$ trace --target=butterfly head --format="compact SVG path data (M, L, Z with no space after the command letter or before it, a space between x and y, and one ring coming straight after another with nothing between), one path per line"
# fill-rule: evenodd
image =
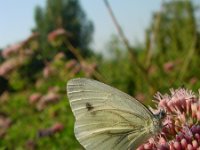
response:
M163 126L162 123L163 119L165 119L166 115L166 111L164 110L160 110L160 112L154 115L153 124L153 131L151 132L155 133L160 132Z
M163 109L162 108L158 114L156 114L156 115L158 119L162 121L164 118L165 120L166 115L166 111Z

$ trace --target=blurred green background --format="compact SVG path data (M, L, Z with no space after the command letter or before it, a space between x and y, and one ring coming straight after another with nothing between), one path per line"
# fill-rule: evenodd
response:
M113 86L131 95L147 105L153 105L152 100L154 95L158 90L162 93L168 92L170 88L176 88L184 86L197 92L200 86L200 13L199 8L200 4L192 1L176 1L172 0L164 1L160 4L160 9L151 14L151 21L145 31L145 40L137 44L130 45L126 36L120 26L122 22L115 20L118 17L112 11L112 3L109 5L108 1L102 1L108 12L107 14L113 22L113 28L116 28L116 34L110 37L105 48L106 52L102 53L94 51L90 45L93 40L93 34L95 27L92 21L88 19L78 0L47 0L45 7L36 7L34 12L35 22L35 27L31 30L32 34L22 41L15 44L10 43L7 47L1 48L0 54L0 150L47 149L65 149L69 150L82 149L74 136L73 130L74 118L70 108L66 94L66 84L69 79L77 77L83 77L92 78Z

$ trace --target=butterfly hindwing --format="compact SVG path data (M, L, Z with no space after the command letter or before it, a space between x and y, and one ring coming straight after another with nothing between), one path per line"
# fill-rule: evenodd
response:
M71 107L76 119L75 128L75 136L84 147L89 150L96 149L100 150L107 149L127 149L131 146L137 145L141 142L136 139L140 139L143 134L146 136L146 131L142 129L145 127L145 122L152 121L153 115L145 106L133 98L126 94L118 90L100 82L88 79L83 78L79 78L70 80L67 85L67 91L70 102Z

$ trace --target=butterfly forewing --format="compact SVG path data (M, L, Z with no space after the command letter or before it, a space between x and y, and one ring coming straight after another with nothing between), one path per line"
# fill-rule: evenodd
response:
M119 150L128 149L141 144L142 140L145 140L145 136L149 137L148 133L144 129L144 127L148 126L147 122L151 122L154 116L145 106L133 98L126 94L118 90L107 85L94 80L87 79L83 78L79 78L70 80L67 85L67 92L71 107L76 119L75 128L75 136L84 147L88 150L96 149L97 150L110 149L114 149ZM138 139L141 139L139 142Z

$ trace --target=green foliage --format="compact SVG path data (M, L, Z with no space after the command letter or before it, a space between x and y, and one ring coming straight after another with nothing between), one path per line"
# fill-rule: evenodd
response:
M67 35L67 40L75 47L82 50L80 51L83 56L88 56L91 52L88 46L92 38L93 28L93 27L92 23L88 20L87 20L86 16L81 7L78 0L47 0L46 7L46 8L37 7L35 11L35 16L36 26L34 30L40 33L40 42L42 50L42 54L43 58L52 58L55 54L56 53L60 51L64 51L66 55L72 57L72 55L69 51L64 45L66 43L63 43L56 47L52 47L47 41L47 37L49 33L58 28L62 28L66 30L68 34Z
M43 112L42 113L37 111L32 107L30 105L27 100L28 90L27 93L21 94L13 94L9 101L6 105L2 105L1 110L8 113L12 118L13 124L8 131L7 135L4 140L0 142L0 147L4 145L8 149L26 149L26 145L29 140L34 140L37 144L38 149L48 148L53 149L63 149L63 145L65 148L73 150L74 148L78 147L79 144L76 142L73 131L73 116L68 103L67 103L65 94L61 97L60 101L55 107L50 107ZM56 134L50 137L39 138L37 135L37 132L42 129L46 128L52 125L53 123L59 121L65 125L65 129L61 132L63 133ZM56 116L52 115L57 112ZM30 109L24 109L28 107Z
M155 47L159 53L163 53L167 55L169 57L164 57L166 58L171 57L173 59L177 57L175 56L179 54L182 52L188 51L191 47L197 32L197 26L195 18L194 7L190 1L174 1L172 2L163 4L163 9L162 11L155 14L155 17L153 21L152 28L152 32L156 26L157 21L159 21L159 25L157 25L157 29L154 30L157 30L153 33L155 37ZM169 52L171 50L175 50L176 54ZM160 20L158 20L158 17L160 17Z
M11 75L9 82L10 87L12 90L19 91L24 89L27 83L27 81L24 77L23 79L18 72L13 72Z
M23 76L23 79L25 79L30 82L35 82L35 81L37 77L38 72L42 72L41 71L44 67L45 66L44 61L40 56L42 54L39 54L36 50L32 56L32 57L25 61L19 68L19 73L22 78Z
M196 90L198 89L199 85L198 79L200 78L199 73L199 53L200 47L198 46L200 42L199 36L200 32L197 23L200 19L195 15L199 10L193 5L192 1L171 1L163 3L161 11L155 13L151 24L147 30L146 35L146 48L139 46L134 48L134 52L137 59L142 68L138 65L134 64L135 60L130 55L119 43L115 38L111 41L108 49L114 49L114 55L106 61L104 59L100 70L108 82L125 91L135 96L142 94L146 99L145 103L150 102L156 91L166 92L170 88L176 88L182 86L191 87Z

